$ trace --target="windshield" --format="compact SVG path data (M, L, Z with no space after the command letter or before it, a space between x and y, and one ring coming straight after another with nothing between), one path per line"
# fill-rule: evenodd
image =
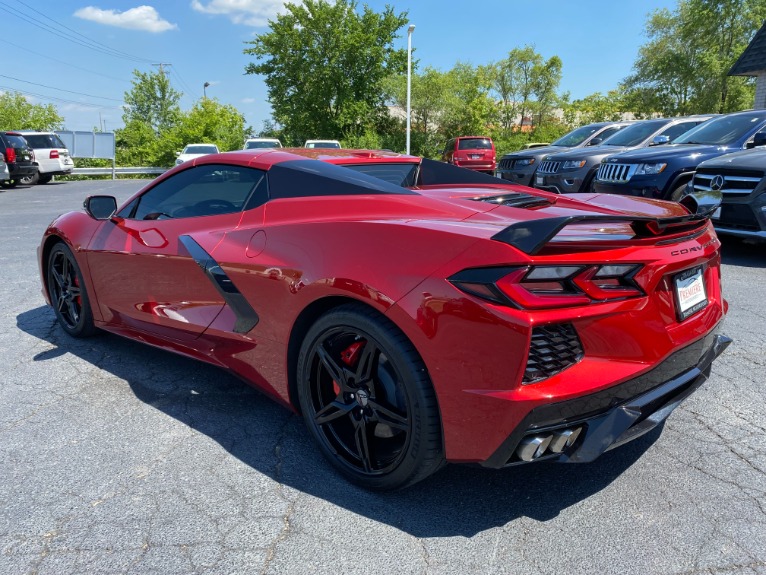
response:
M344 165L346 168L369 175L396 185L404 187L413 187L415 184L415 180L418 164L414 163L393 164L391 163L381 163L377 164L356 164Z
M247 141L244 149L253 149L270 148L274 148L281 147L280 142L276 141Z
M742 114L718 117L703 123L684 134L675 140L673 144L690 144L723 145L734 143L756 129L766 118L766 112L761 111L748 114Z
M603 127L602 125L588 125L576 129L563 136L550 145L556 146L573 147L577 146Z
M209 154L218 153L218 148L214 145L190 145L185 148L183 152L185 154Z
M602 145L631 147L639 145L659 129L670 122L667 120L653 120L640 122L624 128L605 140Z
M458 150L492 149L492 141L488 138L464 138L458 140Z
M31 148L39 149L60 148L67 148L58 136L54 134L38 134L36 135L28 134L24 136Z

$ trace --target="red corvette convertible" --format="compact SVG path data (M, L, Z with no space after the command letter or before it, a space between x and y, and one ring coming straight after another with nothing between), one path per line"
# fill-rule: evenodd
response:
M38 254L45 294L64 330L76 338L105 330L223 367L302 415L318 447L344 476L371 489L395 489L420 481L450 460L498 468L534 461L584 462L649 431L709 377L712 362L731 341L716 331L728 307L721 294L719 242L708 218L721 200L714 192L688 195L681 204L627 197L587 194L566 197L503 183L495 178L434 161L384 152L286 149L232 152L205 156L180 165L150 183L119 209L113 197L91 196L83 210L58 217L45 232Z

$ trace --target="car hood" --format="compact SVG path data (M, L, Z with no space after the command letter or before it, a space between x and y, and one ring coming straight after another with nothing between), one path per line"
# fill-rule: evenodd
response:
M671 145L657 146L649 148L641 148L623 152L615 156L614 161L630 163L658 162L672 158L687 156L695 159L699 162L707 158L714 157L736 149L727 146L707 145L679 144L669 144Z
M723 168L750 169L762 171L766 165L766 149L749 149L723 155L700 164L699 168L714 168L718 167Z
M501 159L507 159L528 158L533 157L538 160L545 155L569 150L571 148L559 146L545 146L547 147L542 147L525 150L521 150L503 155Z

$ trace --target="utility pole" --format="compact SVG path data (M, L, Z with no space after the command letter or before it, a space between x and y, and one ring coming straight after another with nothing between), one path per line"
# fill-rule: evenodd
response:
M164 67L167 66L172 66L172 64L170 63L157 63L151 65L159 68L159 71L164 77L165 73Z

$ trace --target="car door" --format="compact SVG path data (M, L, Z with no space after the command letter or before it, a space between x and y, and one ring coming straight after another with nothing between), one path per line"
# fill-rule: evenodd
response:
M197 338L223 309L225 298L199 258L201 253L212 258L215 247L229 231L238 227L256 189L265 191L265 173L251 168L216 164L204 164L181 171L157 183L121 210L112 220L104 222L92 239L86 252L95 293L103 320L112 325L136 329L165 338L187 340Z

